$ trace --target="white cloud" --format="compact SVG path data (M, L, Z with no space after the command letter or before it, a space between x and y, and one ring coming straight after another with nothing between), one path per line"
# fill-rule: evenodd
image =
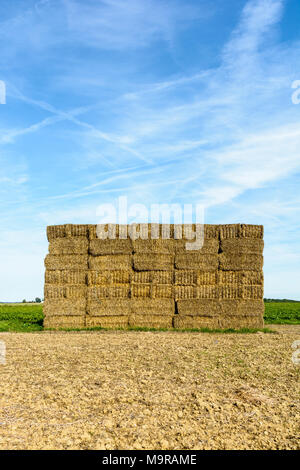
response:
M243 188L256 188L270 181L282 178L300 168L299 148L300 144L300 127L293 124L279 128L273 128L272 132L260 133L253 135L246 135L245 140L220 153L214 156L218 162L222 179L229 181Z
M207 205L225 203L251 189L265 186L299 170L300 161L298 153L300 137L296 108L290 105L289 90L293 71L290 66L290 57L294 55L298 45L293 43L283 56L281 47L274 47L273 36L269 34L281 18L284 2L277 0L250 0L242 12L241 20L224 49L223 60L219 67L190 76L146 86L135 93L124 96L128 99L127 118L121 123L120 132L129 137L136 149L160 163L176 153L182 156L182 163L186 158L186 165L182 169L182 180L189 182L189 174L199 173L198 185L203 187L193 194L197 197L201 197ZM190 83L201 83L201 91L194 88L187 96L185 85L191 90ZM184 104L173 104L182 90L184 98ZM190 165L190 155L194 161Z
M245 65L252 55L257 53L259 47L272 26L279 22L281 17L284 1L282 0L249 0L244 8L240 22L238 26L233 32L230 40L224 49L224 56L225 62L229 62L233 65L241 65L242 62L236 63L237 56Z
M143 1L137 0L104 0L100 1L90 0L83 2L76 0L63 0L66 7L69 29L79 41L98 48L109 49L125 49L132 48L136 49L144 47L157 40L168 40L172 37L174 26L183 28L185 21L198 17L200 8L192 7L187 1L184 5L180 2L174 1L170 2L154 0Z

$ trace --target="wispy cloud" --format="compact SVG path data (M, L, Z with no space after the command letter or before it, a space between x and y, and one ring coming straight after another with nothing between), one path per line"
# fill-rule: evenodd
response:
M131 48L135 49L147 46L155 41L168 40L172 37L175 27L184 27L186 21L201 15L201 6L197 7L187 0L184 5L176 0L163 2L156 0L141 1L137 0L129 0L125 2L121 0L105 0L101 1L89 0L83 2L76 0L64 0L67 12L69 30L73 32L78 41L84 41L90 46L107 49L126 49Z
M122 136L117 136L103 132L91 124L77 118L80 114L84 114L99 106L99 104L94 104L90 106L77 108L70 111L62 111L45 102L34 100L25 96L14 87L14 91L13 96L31 105L36 106L55 115L55 116L46 118L37 123L22 129L14 129L7 131L2 131L2 136L0 136L0 143L11 143L16 137L30 133L36 132L43 128L61 121L67 120L88 131L93 138L103 140L115 145L145 162L149 163L152 161L145 157L139 152L129 147L126 143L130 138Z
M283 10L284 0L252 0L247 2L243 10L239 24L233 32L229 41L225 47L223 56L225 61L240 72L245 72L244 67L240 69L241 65L246 66L251 63L251 59L256 56L260 49L264 40L270 32L271 27L275 25L280 20Z
M298 147L300 139L297 123L297 110L289 105L287 91L291 82L291 71L288 65L289 58L278 68L278 60L281 56L281 48L275 49L270 34L272 28L280 19L284 2L277 0L249 1L243 10L240 21L223 50L222 61L219 67L190 77L183 77L167 82L157 83L124 98L135 98L131 108L129 104L129 118L123 124L122 130L135 144L137 148L143 147L146 154L161 161L172 153L181 153L183 159L188 157L193 148L193 165L187 163L184 175L195 170L195 164L206 166L207 171L199 174L199 181L203 189L198 192L198 198L202 194L207 205L228 201L249 189L260 187L299 169ZM187 96L185 86L195 80L201 82L201 93L195 87ZM267 120L264 106L272 106L272 100L277 106ZM180 95L184 104L170 105L170 102L180 101ZM282 109L287 114L282 125ZM169 93L171 88L176 90L176 95ZM215 177L213 187L211 183L211 176ZM158 101L154 97L155 93L160 95ZM206 175L209 181L207 189L205 179ZM215 197L218 192L223 197ZM188 134L189 140L183 140ZM248 82L241 82L242 77Z

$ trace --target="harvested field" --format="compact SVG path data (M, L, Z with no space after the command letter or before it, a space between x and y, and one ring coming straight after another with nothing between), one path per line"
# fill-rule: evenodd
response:
M300 338L300 325L268 325L279 334L218 334L167 332L108 331L90 332L0 333L0 339L6 343L6 365L0 365L0 449L280 449L299 449L300 398L299 391L300 368L291 362L291 343Z

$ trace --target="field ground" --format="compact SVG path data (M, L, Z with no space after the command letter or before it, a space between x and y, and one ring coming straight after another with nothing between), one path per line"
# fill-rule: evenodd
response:
M300 325L270 325L278 334L218 334L167 332L137 332L127 331L0 333L0 339L6 343L6 365L0 365L0 449L240 449L300 449L300 398L299 391L300 367L292 363L292 342L300 338Z
M31 303L25 304L0 304L0 331L9 331L30 332L43 330L43 305ZM265 302L265 323L268 328L268 324L300 324L300 302Z

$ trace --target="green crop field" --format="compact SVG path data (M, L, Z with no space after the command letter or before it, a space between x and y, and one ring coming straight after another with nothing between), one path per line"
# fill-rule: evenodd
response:
M0 304L0 332L7 331L18 331L22 332L31 331L38 331L43 329L43 308L42 304Z
M281 302L275 301L277 302L265 302L265 324L300 324L300 302Z
M29 332L43 330L43 304L21 304L0 304L0 332L9 331ZM265 324L300 324L300 302L291 302L267 301L265 304Z

